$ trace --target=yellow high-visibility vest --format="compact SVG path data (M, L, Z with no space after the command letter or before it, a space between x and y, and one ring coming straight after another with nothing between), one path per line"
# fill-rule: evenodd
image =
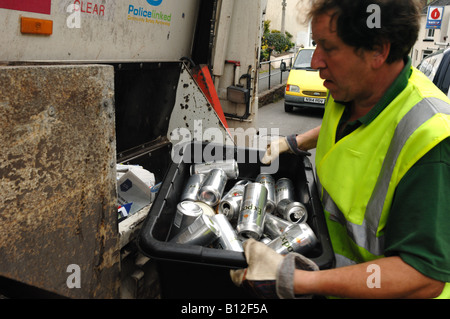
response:
M362 125L354 131L336 142L336 134L345 106L336 102L330 96L326 106L323 121L327 125L322 125L317 145L316 156L316 167L319 190L326 217L331 240L335 254L337 267L351 264L365 262L384 256L384 231L396 187L407 171L425 154L450 135L450 100L440 91L417 69L413 68L412 73L405 89L368 125ZM441 296L450 297L450 285L447 283Z

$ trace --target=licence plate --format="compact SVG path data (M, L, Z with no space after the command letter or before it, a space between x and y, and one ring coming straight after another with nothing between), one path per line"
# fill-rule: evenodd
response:
M305 102L314 103L321 104L325 104L325 99L319 98L313 98L305 97L304 100Z

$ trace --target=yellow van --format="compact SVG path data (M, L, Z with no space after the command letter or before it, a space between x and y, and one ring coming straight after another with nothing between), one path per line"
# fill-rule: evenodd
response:
M291 68L287 82L285 93L285 111L290 113L293 109L293 107L305 107L324 108L327 93L327 89L323 85L324 80L320 78L319 71L311 68L311 61L315 48L301 48L298 52Z

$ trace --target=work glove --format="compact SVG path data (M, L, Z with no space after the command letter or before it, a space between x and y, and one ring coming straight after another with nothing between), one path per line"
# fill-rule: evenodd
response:
M280 255L264 244L253 239L249 239L243 244L248 267L247 269L230 270L230 276L234 284L239 287L242 287L252 293L257 297L264 299L292 299L297 298L302 299L311 298L312 295L295 296L294 291L294 270L299 269L313 271L319 270L319 267L311 260L297 253L290 253L285 256Z
M261 161L264 164L270 164L274 160L279 157L279 154L287 152L298 155L307 156L311 156L311 153L301 150L298 147L296 139L297 134L293 134L288 136L279 138L271 142L268 146L265 154Z

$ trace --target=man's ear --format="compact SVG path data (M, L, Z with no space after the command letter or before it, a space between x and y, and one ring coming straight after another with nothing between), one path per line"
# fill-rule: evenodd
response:
M372 64L373 68L377 69L381 67L386 61L389 55L390 51L391 44L388 42L386 42L380 45L376 45L372 52Z

